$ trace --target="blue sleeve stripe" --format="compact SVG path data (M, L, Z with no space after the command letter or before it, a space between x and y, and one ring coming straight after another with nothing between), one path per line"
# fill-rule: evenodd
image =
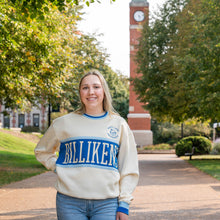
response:
M119 207L122 207L126 209L129 209L129 204L123 201L120 201L119 203Z
M123 207L118 207L117 212L121 212L126 214L129 215L129 210Z

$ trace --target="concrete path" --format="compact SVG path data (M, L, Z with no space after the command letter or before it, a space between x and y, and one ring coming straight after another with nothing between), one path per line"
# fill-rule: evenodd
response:
M220 220L220 181L217 180L191 166L186 162L172 154L165 155L149 154L147 155L139 155L140 165L140 170L141 178L138 186L134 194L135 199L132 204L131 211L131 219L134 220L194 220L200 219L205 220Z
M140 168L140 179L139 184L134 193L134 200L131 205L130 215L129 220L195 220L199 219L210 220L220 220L220 182L209 176L199 171L173 154L139 154ZM53 187L56 177L51 171L47 173L24 180L16 183L10 184L0 189L0 219L9 220L19 220L23 219L28 220L56 220L55 200L56 192Z

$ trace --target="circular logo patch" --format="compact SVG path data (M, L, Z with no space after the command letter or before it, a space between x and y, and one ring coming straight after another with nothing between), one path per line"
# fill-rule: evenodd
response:
M108 127L107 133L109 137L110 136L112 138L117 138L118 136L118 132L119 132L117 128L110 126L112 127Z

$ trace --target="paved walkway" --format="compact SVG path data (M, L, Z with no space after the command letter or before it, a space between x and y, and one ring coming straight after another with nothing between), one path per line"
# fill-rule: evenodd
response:
M199 171L173 154L139 154L140 168L140 179L139 184L134 193L134 200L131 205L130 216L129 220L195 220L199 219L210 220L220 220L220 182L209 176ZM19 220L23 219L28 220L56 220L55 201L56 190L53 187L56 175L51 172L47 173L24 180L7 186L0 189L0 219L4 220L13 219Z

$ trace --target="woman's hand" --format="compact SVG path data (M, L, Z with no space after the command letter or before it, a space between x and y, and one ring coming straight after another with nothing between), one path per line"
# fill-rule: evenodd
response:
M126 215L126 214L121 212L117 212L116 219L117 220L128 220L128 215Z

